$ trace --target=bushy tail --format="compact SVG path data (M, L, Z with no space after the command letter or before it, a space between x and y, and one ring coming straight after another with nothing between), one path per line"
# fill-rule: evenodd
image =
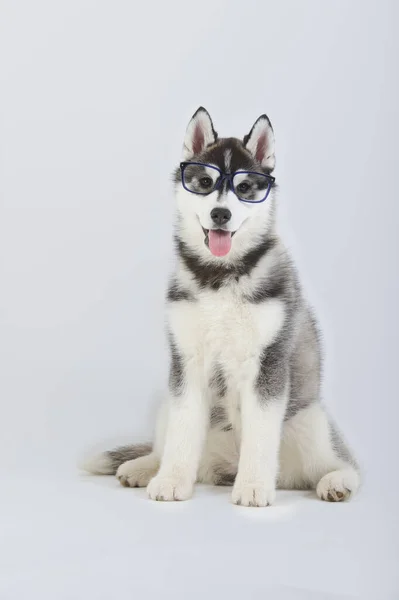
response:
M152 450L152 444L137 444L135 445L129 445L118 447L113 450L103 452L85 460L81 466L82 469L90 473L98 475L110 475L115 474L119 466L128 460L132 460L150 454Z

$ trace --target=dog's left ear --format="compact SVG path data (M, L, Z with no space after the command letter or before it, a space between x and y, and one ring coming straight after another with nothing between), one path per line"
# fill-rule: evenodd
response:
M274 170L275 166L275 150L274 133L270 121L266 115L264 114L257 119L249 134L245 136L243 142L245 146L259 163L260 163L262 167L270 172Z
M215 142L217 138L217 133L215 132L211 118L205 108L201 107L200 106L191 119L187 128L184 142L183 153L183 160L189 160L198 155L209 145Z

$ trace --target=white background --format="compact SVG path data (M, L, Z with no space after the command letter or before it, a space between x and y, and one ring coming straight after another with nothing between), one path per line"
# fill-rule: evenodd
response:
M398 445L398 206L398 3L393 1L233 1L169 2L2 1L0 16L1 87L0 338L0 450L3 487L6 569L0 575L1 598L81 598L114 598L116 593L179 597L193 586L198 596L206 570L218 595L247 595L273 587L272 598L321 598L320 591L376 598L399 589L393 566L397 557ZM74 468L79 457L93 446L149 437L155 401L165 386L168 363L163 331L163 294L172 263L172 199L170 174L178 162L186 123L200 104L210 110L218 134L244 136L261 113L268 113L276 133L280 229L297 262L309 298L321 320L326 353L323 397L357 452L365 471L365 486L357 501L344 507L320 504L306 495L280 493L274 512L249 517L229 505L227 490L200 490L193 502L173 508L150 508L144 493L120 489L112 479L79 478Z

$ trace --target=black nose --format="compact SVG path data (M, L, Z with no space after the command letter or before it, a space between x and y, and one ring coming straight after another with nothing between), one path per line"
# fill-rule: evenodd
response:
M225 208L218 207L213 209L212 210L210 214L211 218L215 224L220 226L226 224L231 218L231 213L229 209Z

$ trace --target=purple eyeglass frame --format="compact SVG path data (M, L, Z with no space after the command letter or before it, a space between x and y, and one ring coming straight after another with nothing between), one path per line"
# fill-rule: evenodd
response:
M188 161L180 163L181 177L182 185L185 190L196 195L209 195L219 188L225 179L229 182L230 189L237 197L241 202L250 203L250 204L261 203L266 200L275 181L274 177L270 175L253 171L237 171L234 173L223 173L218 167L205 163ZM233 180L234 176L239 174L252 174L265 177L270 182L263 200L246 200L241 198L234 189ZM196 192L186 187L184 179L184 172L187 166L194 165L208 167L216 171L221 175L214 188L208 192Z

